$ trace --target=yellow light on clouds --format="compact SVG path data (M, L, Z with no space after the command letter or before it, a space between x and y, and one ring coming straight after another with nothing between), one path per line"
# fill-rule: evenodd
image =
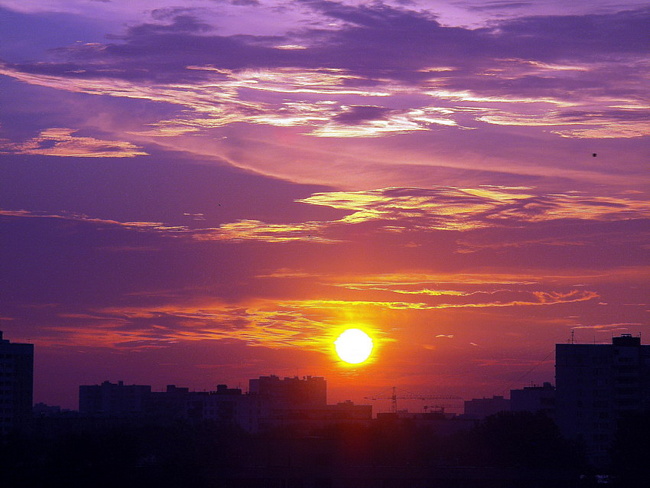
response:
M373 348L373 341L366 333L359 329L348 329L341 333L334 343L336 352L341 360L350 364L358 364L367 360L371 353Z

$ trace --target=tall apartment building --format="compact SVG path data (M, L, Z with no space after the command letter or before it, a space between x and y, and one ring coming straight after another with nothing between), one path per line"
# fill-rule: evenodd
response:
M3 339L3 335L0 330L0 434L7 433L31 417L33 398L33 372L34 350L33 344L12 343L8 340Z
M618 420L628 412L641 412L650 409L650 345L642 345L639 337L624 334L612 339L612 344L556 344L556 422L566 437L583 441L590 459L597 464L607 463L608 450L615 436Z

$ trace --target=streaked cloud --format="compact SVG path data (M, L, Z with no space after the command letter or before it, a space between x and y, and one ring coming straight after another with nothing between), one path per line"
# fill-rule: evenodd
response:
M453 303L449 302L432 304L421 302L385 302L381 301L361 302L361 304L384 308L399 310L431 310L438 309L471 308L513 307L526 306L545 306L588 301L596 299L600 296L596 292L580 290L573 290L566 292L549 292L543 291L521 292L509 292L510 295L519 295L519 297L504 301L497 299L489 301L470 301ZM330 301L309 302L319 307L326 306L337 306L354 305L360 302Z
M621 195L617 197L589 196L579 193L536 195L532 189L486 188L467 189L438 187L440 188L391 188L369 191L320 193L299 201L305 203L353 211L340 221L346 223L357 223L380 220L401 222L406 228L448 230L469 230L515 223L552 221L562 219L609 221L650 218L650 202Z
M342 326L356 322L350 317L359 316L368 321L382 309L400 313L425 313L431 310L473 308L548 306L588 301L598 297L593 292L575 291L567 293L532 292L528 298L505 302L497 301L491 302L445 303L430 305L420 302L405 302L346 300L258 300L248 303L235 304L217 303L194 305L178 302L168 306L107 308L80 314L63 313L60 317L69 325L58 325L52 330L56 333L47 341L49 345L63 344L67 346L142 349L166 347L182 342L209 341L238 341L253 347L301 349L327 354L331 353L332 343ZM378 346L394 340L377 323L371 324L373 337ZM437 338L453 338L454 334L437 334Z
M385 287L406 285L413 286L442 285L503 285L530 285L537 284L540 278L538 273L532 272L528 273L519 269L517 273L491 272L477 273L459 272L451 273L429 273L421 272L360 275L353 277L340 277L335 283L339 286L349 287L353 289L359 287L382 287L379 289L391 289ZM352 281L351 278L355 278L360 281ZM573 274L567 275L573 277Z
M519 126L539 126L556 127L552 132L563 137L572 138L624 138L641 137L650 135L650 124L647 120L648 108L637 109L613 110L606 108L595 108L593 112L584 107L582 110L552 111L542 115L531 115L519 113L508 113L504 111L496 110L490 114L481 116L477 119L491 124Z
M194 231L194 238L201 241L206 240L229 241L252 240L275 243L291 242L296 241L309 241L317 243L334 243L335 240L326 238L320 235L323 225L322 223L312 222L285 225L281 224L268 224L260 221L248 220L242 220L240 221L221 225L218 229L206 229L202 231Z
M571 328L574 329L588 329L599 330L607 332L616 331L626 331L632 328L633 330L644 325L641 323L627 323L624 322L620 323L599 324L589 325L576 325Z
M42 131L37 137L21 143L14 143L0 140L0 152L17 154L38 155L65 157L119 158L141 156L149 154L139 147L131 143L127 142L97 139L93 137L75 135L76 130L64 128L53 128Z
M134 132L158 138L217 128L238 123L304 128L304 134L320 137L377 137L431 130L441 125L460 129L488 124L554 128L552 132L566 138L627 138L648 135L647 108L616 110L617 105L642 105L648 96L647 88L637 82L640 73L647 73L642 27L649 16L647 9L581 17L564 16L505 19L489 28L443 27L430 12L382 4L351 4L333 1L299 2L302 9L336 22L328 29L309 28L279 36L218 36L192 9L156 9L152 21L131 26L111 43L79 43L56 51L66 61L4 65L0 73L28 83L79 93L141 99L183 106L185 112L172 119L164 119ZM374 115L355 116L363 106L378 108ZM446 45L446 50L432 50L429 45Z
M207 305L191 305L179 303L169 307L104 309L76 316L66 314L62 317L73 323L89 325L93 328L70 326L56 328L58 338L52 339L68 345L117 348L122 347L137 349L155 347L167 347L173 343L200 341L239 341L247 345L270 348L298 348L330 354L333 342L342 324L335 321L332 313L322 313L330 304L303 303L296 301L267 302L257 301L248 304L232 305L221 303L214 303ZM377 344L388 339L377 329L373 337ZM355 303L346 303L352 307Z
M395 273L343 276L328 279L331 284L349 289L389 291L398 290L437 289L442 292L436 296L454 295L463 296L477 292L485 293L521 289L528 290L541 288L544 283L551 283L555 286L572 287L587 283L592 286L608 283L631 283L640 284L650 270L650 266L623 266L599 270L576 268L552 271L519 267L515 270L503 269L491 269L481 272L469 272L429 273L425 272Z
M1 214L15 217L54 218L90 222L100 225L112 225L139 230L149 230L179 237L184 236L199 241L256 241L272 243L309 242L316 244L331 244L345 240L341 235L342 229L371 223L377 226L369 232L381 232L389 234L408 232L457 231L467 232L486 228L502 228L547 222L576 220L600 222L611 222L650 218L650 202L625 196L590 196L578 193L536 195L532 189L483 187L471 189L467 188L438 187L434 188L390 188L370 191L317 193L296 202L342 210L348 210L349 214L340 219L328 221L311 221L282 224L274 224L248 219L225 223L215 228L195 225L202 220L193 219L195 223L192 228L185 225L172 225L161 222L122 222L74 214L52 214L5 209ZM459 252L464 253L479 249L532 245L559 246L580 246L588 236L583 236L582 240L548 237L541 239L494 244L485 243L473 244L469 241L461 241Z
M67 213L56 214L44 212L37 212L22 210L6 210L0 209L0 216L19 218L48 219L53 219L94 224L99 227L106 226L111 226L120 227L137 231L178 232L183 232L188 228L181 226L170 226L160 222L123 222L107 219L96 218L81 214Z

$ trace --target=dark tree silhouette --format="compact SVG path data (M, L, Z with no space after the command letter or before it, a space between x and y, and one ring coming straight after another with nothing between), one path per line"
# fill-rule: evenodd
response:
M617 434L613 443L611 451L612 469L617 486L635 488L647 487L650 483L650 411L645 413L631 414L625 417L619 422Z

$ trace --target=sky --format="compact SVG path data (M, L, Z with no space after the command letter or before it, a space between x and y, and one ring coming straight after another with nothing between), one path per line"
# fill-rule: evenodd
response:
M78 385L122 380L127 384L148 384L159 391L168 383L208 391L223 383L246 390L249 379L262 375L326 377L330 403L349 399L362 404L394 386L414 394L479 398L554 379L554 346L565 341L608 343L614 334L648 334L650 105L650 10L645 0L509 1L449 0L155 0L0 0L0 328L9 341L35 343L35 401L76 409ZM349 367L333 354L333 340L348 327L360 327L372 336L375 347L369 362Z

